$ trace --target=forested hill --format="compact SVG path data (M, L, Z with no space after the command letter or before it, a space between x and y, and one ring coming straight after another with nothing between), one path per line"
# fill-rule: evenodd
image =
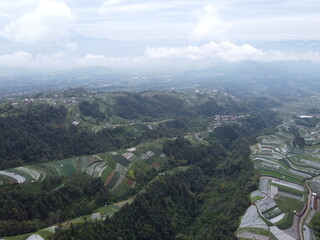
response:
M175 166L184 165L188 166L187 170L173 175L165 175L148 185L146 192L141 193L137 196L132 204L124 207L110 219L108 217L105 221L87 222L71 226L69 229L61 229L49 239L58 240L76 239L80 240L94 239L98 240L102 239L145 240L180 239L187 240L236 239L235 232L238 226L238 220L250 203L247 195L257 187L257 183L252 162L249 161L249 149L250 133L258 130L248 124L241 127L230 126L224 127L224 131L232 132L237 131L237 137L222 135L211 134L208 139L209 145L193 145L188 141L181 137L173 141L166 142L163 147L164 151L170 158L170 164Z
M91 93L84 90L70 90L62 92L38 94L28 99L14 99L0 104L0 168L8 168L31 162L42 162L55 159L61 159L69 157L108 151L131 146L150 138L167 137L176 136L193 128L205 128L212 116L227 114L251 114L250 109L239 100L222 92L179 93L173 92L113 93Z
M0 162L2 169L24 164L23 169L39 176L35 182L31 178L27 184L12 184L6 175L2 175L0 210L0 237L36 232L51 225L59 225L57 232L48 238L53 240L76 239L156 239L234 239L234 233L238 226L238 220L250 203L247 195L257 187L254 168L249 158L249 144L254 142L256 135L277 122L277 115L269 109L274 103L265 106L252 99L241 100L223 92L216 91L179 93L175 92L109 93L92 93L82 90L70 90L61 92L39 94L27 99L13 99L4 101L0 106ZM109 207L121 200L130 200L131 205L117 207L114 216L101 221L84 220L82 224L69 226L65 221L98 211L101 206ZM146 156L156 153L158 162L148 162ZM10 168L2 172L14 175L17 171L24 175L25 172ZM63 159L60 163L32 164L28 163L49 161ZM106 167L99 176L95 170L98 165L102 167L101 163ZM132 162L124 157L133 156ZM83 156L67 159L72 156Z

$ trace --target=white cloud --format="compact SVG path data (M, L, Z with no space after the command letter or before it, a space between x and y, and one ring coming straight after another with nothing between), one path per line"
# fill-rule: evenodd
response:
M40 54L36 55L33 62L32 63L34 66L45 67L66 65L68 63L64 62L65 53L63 52L58 52L56 53L50 54L48 55L44 54Z
M4 66L19 67L56 67L63 66L67 65L67 62L64 62L65 53L61 52L46 55L44 54L38 54L33 56L33 55L27 52L21 51L19 51L14 53L0 56L0 65Z
M219 15L219 10L224 7L223 6L222 4L216 3L217 4L212 3L204 6L203 10L198 13L198 22L194 28L193 31L192 36L196 39L206 39L210 38L217 39L224 39L226 35L226 32L230 26L230 24L226 23L226 21L221 20L220 16Z
M79 58L67 55L63 52L59 52L50 54L37 54L33 55L27 52L21 51L0 56L0 65L11 66L20 66L40 68L38 67L52 67L62 68L69 67L101 66L118 69L141 69L145 71L156 69L179 69L188 67L190 69L204 66L209 67L220 62L228 62L251 61L263 62L280 61L310 61L320 63L320 52L304 52L300 53L275 51L271 50L262 50L247 44L241 45L237 45L228 41L210 42L207 44L182 47L147 47L143 55L139 56L125 57L117 57L93 54L88 54Z
M12 54L8 54L0 56L0 65L7 66L27 66L33 59L32 55L26 52L20 51L19 51Z
M218 43L211 41L210 43L199 46L175 47L159 47L153 48L148 46L145 51L145 56L152 59L184 59L195 60L212 59L220 61L226 61L230 62L245 61L249 60L252 61L293 61L297 60L320 61L320 52L294 53L285 53L277 51L270 50L266 51L259 49L247 44L237 45L229 41L223 41Z
M102 4L101 8L103 8L119 4L120 2L120 0L108 0L106 1Z
M142 63L145 59L146 58L142 56L130 57L110 57L102 55L87 54L87 55L77 61L82 66L93 66L97 65L99 66L114 67L118 67L123 65L124 68L131 64L133 64Z
M16 42L29 43L34 43L40 41L52 41L64 38L66 34L70 27L73 20L73 16L69 7L65 3L47 0L43 1L40 1L36 10L36 11L28 13L11 22L5 26L1 34L5 38L12 40Z
M154 2L146 1L142 1L129 4L121 3L121 1L117 0L109 0L104 3L101 6L99 10L101 14L117 12L115 13L130 13L148 11L153 11L170 10L175 10L175 11L180 8L189 7L194 7L199 5L199 3L195 1L179 1L175 0L167 1L158 1ZM167 12L161 12L164 14Z
M78 50L78 46L77 43L73 42L68 42L64 44L64 47L69 50L72 51L77 51Z

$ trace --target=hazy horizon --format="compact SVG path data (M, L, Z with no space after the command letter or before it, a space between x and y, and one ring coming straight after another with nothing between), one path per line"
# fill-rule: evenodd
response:
M222 1L183 1L177 0L152 2L144 0L135 1L115 0L78 1L74 0L57 1L47 0L15 0L0 2L0 66L25 67L36 69L54 70L93 66L102 66L116 69L139 70L144 69L159 70L175 68L181 70L213 66L222 62L253 61L257 62L290 61L303 61L320 62L320 35L318 27L320 23L320 3L314 0L300 1L293 0L275 1L264 1L238 0L226 3Z

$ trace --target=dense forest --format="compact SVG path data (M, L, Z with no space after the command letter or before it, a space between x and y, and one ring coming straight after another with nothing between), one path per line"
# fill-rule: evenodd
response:
M78 107L83 117L89 116L97 124L103 125L112 117L128 119L137 119L145 121L156 120L159 118L169 118L172 120L163 123L151 131L146 127L142 127L138 132L124 127L104 128L97 132L90 131L92 129L79 128L68 122L68 108L62 105L58 106L54 106L43 103L40 104L34 103L27 104L25 108L14 110L12 114L7 114L0 116L0 169L9 168L32 162L44 162L50 160L62 159L74 156L78 156L128 147L139 143L147 139L162 137L172 137L187 131L188 127L192 126L192 120L202 116L207 117L216 114L224 114L229 112L244 111L243 106L239 103L233 105L233 111L227 108L219 105L215 100L211 99L201 102L197 105L193 105L184 101L179 98L180 94L172 95L163 93L150 96L143 96L137 93L124 93L114 97L115 104L110 107L110 104L102 104L104 101L95 99L91 101L85 100L80 102Z
M87 214L98 206L109 203L111 199L109 192L103 185L100 179L92 179L87 176L81 175L69 180L67 183L63 183L61 178L56 179L52 178L47 180L42 184L41 192L36 194L30 193L19 186L6 186L0 188L0 236L12 236L35 231L41 228L61 222L81 214ZM91 206L81 207L81 200L87 197L94 203ZM63 186L56 190L52 187Z
M223 95L219 101L211 97L161 93L152 94L123 93L115 95L112 99L113 104L97 97L81 101L76 106L52 105L44 103L31 103L20 109L9 108L10 114L4 111L0 118L0 168L7 168L31 162L40 162L115 150L130 147L147 140L165 137L174 139L163 143L163 151L167 157L166 165L160 169L141 174L137 171L137 186L129 191L131 195L137 194L132 204L125 206L111 218L104 221L89 221L66 228L60 227L50 240L78 239L181 239L185 240L200 239L233 239L238 225L238 220L250 203L247 195L257 187L255 172L249 157L249 144L253 143L258 133L278 123L276 114L266 107L258 110L260 104L248 106ZM18 185L0 187L0 236L10 236L30 232L89 213L98 207L109 203L114 200L109 191L102 183L100 179L93 179L84 175L77 175L68 181L62 178L50 178L38 184L39 191L31 193ZM205 143L192 143L185 138L194 128L205 129L217 114L238 114L244 116L239 122L220 126L204 136ZM151 128L141 123L138 128L123 124L112 127L103 127L98 131L92 131L91 122L102 125L113 119L123 119L128 122L133 120L146 121L160 121ZM76 109L84 121L88 121L89 128L79 127L70 123L70 112ZM163 171L171 171L178 168L182 170L162 175ZM91 204L81 205L84 199ZM146 186L146 191L139 191ZM192 98L198 98L194 103ZM150 181L156 176L156 181Z
M67 110L64 106L55 107L45 104L32 105L25 111L21 113L4 117L0 117L0 168L7 168L31 162L42 162L55 159L61 159L69 157L89 154L106 151L119 148L129 144L139 142L138 136L132 132L126 131L120 127L113 129L104 129L96 134L91 131L77 131L76 127L68 126L65 121Z
M174 166L185 165L190 166L186 171L171 175L166 175L149 185L145 193L140 193L132 204L124 207L112 218L97 222L86 222L82 224L72 226L68 229L60 229L51 239L129 239L232 239L236 239L234 235L238 225L238 220L250 203L247 195L257 187L253 165L249 160L249 147L248 125L237 129L238 137L224 135L218 137L211 134L210 145L193 145L182 137L166 142L163 147L164 151L170 158L170 164ZM229 131L233 131L231 126ZM251 128L249 132L255 129Z

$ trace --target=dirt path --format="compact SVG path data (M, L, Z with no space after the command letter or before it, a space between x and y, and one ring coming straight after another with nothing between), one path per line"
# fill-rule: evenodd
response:
M311 203L312 196L311 198L312 192L309 186L308 185L307 183L306 185L308 188L309 193L308 196L307 205L306 210L300 218L299 221L299 239L302 240L304 239L303 230L304 222L306 218L308 215Z

